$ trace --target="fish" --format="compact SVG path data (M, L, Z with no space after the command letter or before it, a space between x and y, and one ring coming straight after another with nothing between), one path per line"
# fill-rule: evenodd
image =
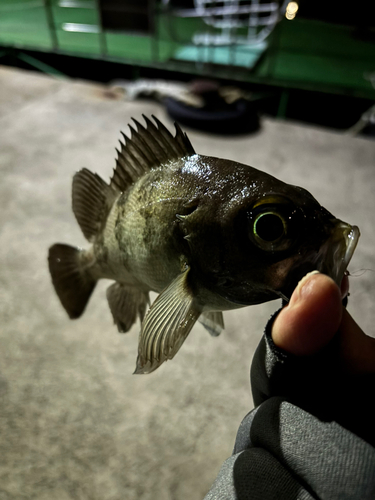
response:
M74 175L72 186L72 208L77 221L90 246L84 249L58 242L50 247L48 257L49 268L53 285L62 305L72 320L81 316L98 280L103 278L114 281L106 291L109 307L119 332L127 332L139 318L141 324L135 374L151 373L178 352L197 320L215 337L224 329L223 312L280 298L286 303L300 279L308 272L315 270L327 274L341 287L360 235L359 228L337 219L306 190L286 183L261 170L230 160L197 154L187 136L176 123L174 136L154 115L151 119L143 115L145 125L132 118L134 125L129 125L130 137L124 135L117 153L116 164L109 183L85 167ZM150 290L159 294L150 307Z

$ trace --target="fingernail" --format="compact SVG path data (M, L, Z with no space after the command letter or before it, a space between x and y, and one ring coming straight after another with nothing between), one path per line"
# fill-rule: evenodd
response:
M308 287L306 288L307 283L311 277L312 276L316 274L320 274L319 271L315 270L314 271L307 273L298 283L296 288L293 293L291 298L290 305L292 305L296 302L302 299L307 295L309 291Z

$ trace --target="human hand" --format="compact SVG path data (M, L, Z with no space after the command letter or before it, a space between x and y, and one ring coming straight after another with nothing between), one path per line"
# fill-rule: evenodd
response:
M375 373L375 339L370 337L365 334L342 305L341 291L331 278L320 273L314 272L307 275L301 280L292 295L290 302L279 314L275 320L272 330L272 339L277 347L297 356L309 356L317 353L327 345L333 338L337 337L336 352L343 370L348 373L357 374Z
M375 411L371 396L375 383L375 340L364 333L342 305L342 292L328 276L317 273L310 273L303 278L296 288L289 303L267 324L266 332L259 345L253 360L251 371L251 379L253 398L256 407L273 397L280 397L312 414L323 421L334 421L371 443L375 446L375 428L373 424Z
M252 498L299 498L303 496L324 499L359 498L369 500L374 498L375 484L374 470L375 460L375 412L372 397L375 380L375 339L366 336L342 305L342 295L348 284L345 280L341 291L330 277L317 273L309 273L297 286L288 305L271 318L254 356L251 371L251 382L255 408L245 416L239 428L232 456L225 463L205 500L217 498L233 498L246 500Z

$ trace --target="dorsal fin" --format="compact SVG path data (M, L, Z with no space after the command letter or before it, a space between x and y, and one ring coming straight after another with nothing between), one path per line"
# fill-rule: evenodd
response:
M110 185L123 192L127 190L135 181L153 169L171 160L193 155L195 152L186 134L183 133L179 126L175 123L176 131L175 138L155 116L152 116L156 125L147 117L143 115L146 124L146 128L133 118L137 130L130 126L131 135L129 139L123 133L124 143L120 142L121 148L117 152L116 166L114 170Z
M73 178L72 193L72 206L74 214L81 229L84 235L89 241L93 241L95 237L101 230L107 218L115 199L119 194L117 190L110 186L98 175L85 168L75 174Z

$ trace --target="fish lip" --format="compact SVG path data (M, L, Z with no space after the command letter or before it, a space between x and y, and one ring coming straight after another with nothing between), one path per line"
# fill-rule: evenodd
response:
M353 226L337 219L333 230L331 236L321 248L321 251L324 257L319 266L318 265L318 270L327 274L332 278L339 287L356 248L360 235L360 231L357 226Z

